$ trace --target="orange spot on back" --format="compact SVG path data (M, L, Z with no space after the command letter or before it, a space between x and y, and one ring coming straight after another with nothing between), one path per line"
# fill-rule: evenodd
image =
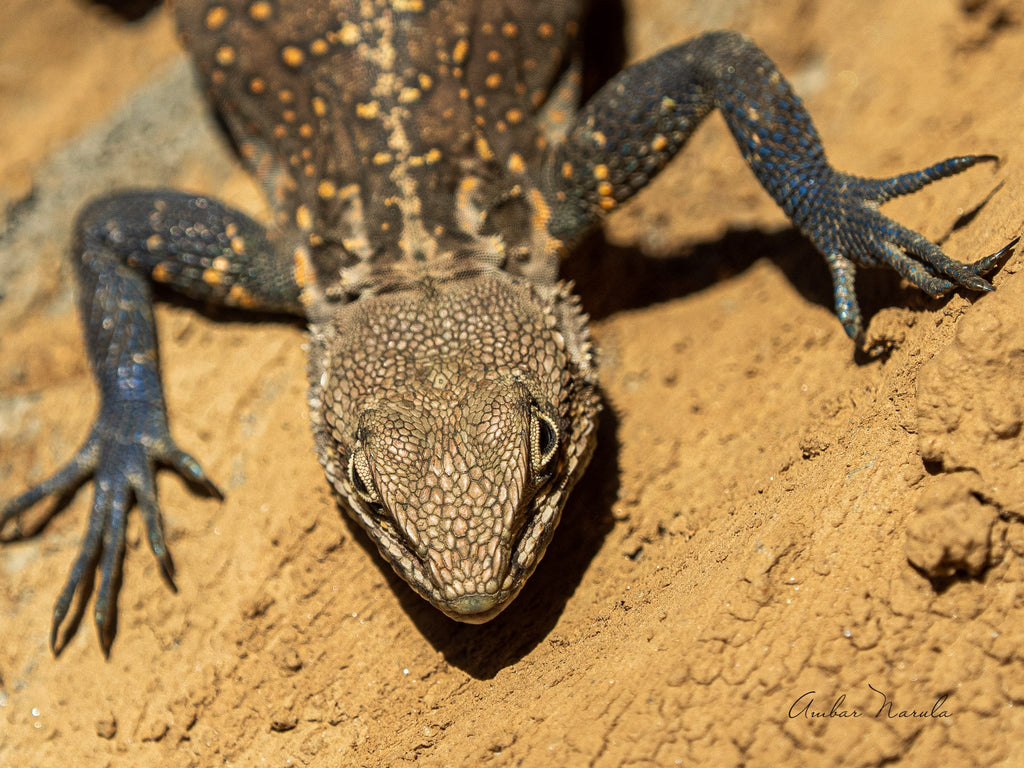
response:
M476 152L481 159L487 161L492 160L494 156L492 151L486 139L481 136L476 138L475 145Z
M518 153L514 152L510 154L508 161L508 167L511 172L516 173L523 173L526 168L523 157Z
M301 49L293 45L288 45L281 49L281 57L284 63L291 67L300 67L305 60L305 54Z
M208 10L205 20L205 24L208 30L217 30L225 23L229 15L227 10L222 6L214 6Z
M346 22L339 31L339 38L343 45L352 46L360 40L361 35L358 27L353 22Z
M215 58L218 64L222 66L230 66L235 62L236 58L235 50L230 45L223 45L218 47L215 53Z
M230 289L227 296L227 303L244 308L252 308L258 304L256 298L241 286L235 283Z
M300 288L304 288L307 284L308 273L307 268L307 262L305 249L301 248L297 248L294 252L293 257L294 270L293 274L296 283Z
M272 7L270 3L265 0L256 0L249 6L249 13L252 18L258 21L264 21L272 15Z
M379 113L379 102L376 100L366 103L356 103L356 113L358 117L365 119L374 119Z

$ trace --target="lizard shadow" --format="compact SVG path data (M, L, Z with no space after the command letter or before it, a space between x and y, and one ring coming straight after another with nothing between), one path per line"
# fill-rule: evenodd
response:
M692 244L666 257L651 257L639 248L608 244L600 230L589 238L565 264L562 277L573 280L591 320L600 320L617 313L686 297L743 273L761 259L773 261L804 300L833 312L832 284L824 260L809 241L794 228L785 228L777 231L754 229L732 229L716 240ZM901 287L898 279L888 270L860 269L857 273L857 293L866 322L882 307L895 305L924 307L925 303L939 304L919 291Z
M126 22L136 22L140 21L161 5L160 0L89 0L89 4L102 7L112 14Z
M492 679L500 670L517 662L551 634L552 630L614 524L611 508L619 493L619 446L617 438L618 418L605 400L598 427L597 446L588 468L569 497L560 523L547 552L517 598L498 616L483 625L463 624L450 619L417 595L379 556L375 546L358 525L340 510L355 541L364 549L420 632L449 663L478 679Z
M562 276L575 282L576 290L592 320L599 320L620 312L687 297L744 272L762 258L772 261L806 302L819 305L834 316L833 291L830 275L823 257L807 239L793 227L775 231L748 229L729 230L720 239L690 245L666 257L651 257L638 248L609 245L600 230L580 246L563 267ZM903 280L888 267L870 268L858 267L856 274L856 293L864 321L864 328L870 332L871 317L884 308L897 307L921 314L938 310L949 301L949 294L933 297ZM855 346L851 340L851 353L856 365L869 364L887 356L893 349L885 347L870 351ZM958 218L949 232L966 225L987 202L987 198L979 206ZM984 294L965 291L961 294L972 303ZM935 241L941 246L949 234Z

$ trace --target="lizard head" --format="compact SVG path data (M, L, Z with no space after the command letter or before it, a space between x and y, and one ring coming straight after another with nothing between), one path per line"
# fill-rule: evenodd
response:
M343 308L332 322L315 327L311 355L311 403L318 453L332 486L351 515L364 528L396 571L421 595L454 620L477 623L492 619L514 598L543 555L559 519L567 494L590 458L598 401L584 317L566 286L552 287L548 294L500 273L444 283L426 282L412 289L363 298Z

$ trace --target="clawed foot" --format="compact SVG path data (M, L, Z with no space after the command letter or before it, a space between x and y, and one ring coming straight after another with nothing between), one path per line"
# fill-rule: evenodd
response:
M920 234L883 215L879 210L879 205L895 197L913 192L934 181L960 172L978 163L997 160L992 155L973 155L949 159L922 170L885 179L865 179L835 172L814 194L814 204L800 226L827 258L833 282L835 309L846 333L860 345L864 345L863 322L854 291L854 266L887 266L933 297L939 297L959 285L974 291L992 291L994 286L983 277L1011 253L1019 237L994 253L970 263L959 262L946 255L940 247Z
M0 514L0 531L9 539L23 536L17 524L22 514L45 497L70 493L92 475L95 491L86 534L78 556L54 607L50 643L55 654L59 652L60 629L67 615L73 598L80 586L88 590L92 582L93 571L98 567L100 578L94 609L94 620L104 652L108 654L112 640L116 610L114 604L125 549L126 517L134 499L143 517L148 542L169 584L174 588L174 567L166 542L162 517L157 501L154 478L156 465L167 465L211 495L222 498L222 494L193 457L178 448L167 432L161 414L141 411L139 403L127 403L115 417L105 408L85 443L71 460L53 475L4 505Z

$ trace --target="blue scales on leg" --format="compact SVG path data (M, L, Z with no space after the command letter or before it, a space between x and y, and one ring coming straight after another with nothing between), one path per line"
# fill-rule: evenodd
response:
M100 412L85 442L71 460L55 474L7 503L0 512L0 529L44 497L69 492L91 476L94 481L94 498L82 547L54 609L50 646L58 648L58 634L76 592L98 565L100 576L93 617L104 649L109 650L114 612L112 602L124 554L127 514L134 500L143 515L147 539L167 581L173 586L173 565L166 542L153 479L156 466L165 464L212 495L222 495L197 461L176 444L169 432L165 402L159 369L150 280L168 285L193 298L240 307L299 313L299 292L287 264L279 261L262 228L246 216L205 198L169 191L123 193L92 202L79 216L72 251L88 356L101 394Z
M863 322L854 291L855 266L888 266L934 297L958 285L977 291L992 290L983 276L1017 243L967 265L945 255L939 246L882 214L878 205L994 158L990 155L971 155L947 159L922 170L882 179L867 179L839 172L828 163L819 134L797 95L767 56L749 40L733 32L709 33L636 64L612 79L582 110L565 143L555 148L546 164L544 180L553 208L551 234L572 242L601 217L645 186L683 146L703 119L715 108L720 110L745 159L764 188L825 257L832 277L835 309L847 334L863 345Z

